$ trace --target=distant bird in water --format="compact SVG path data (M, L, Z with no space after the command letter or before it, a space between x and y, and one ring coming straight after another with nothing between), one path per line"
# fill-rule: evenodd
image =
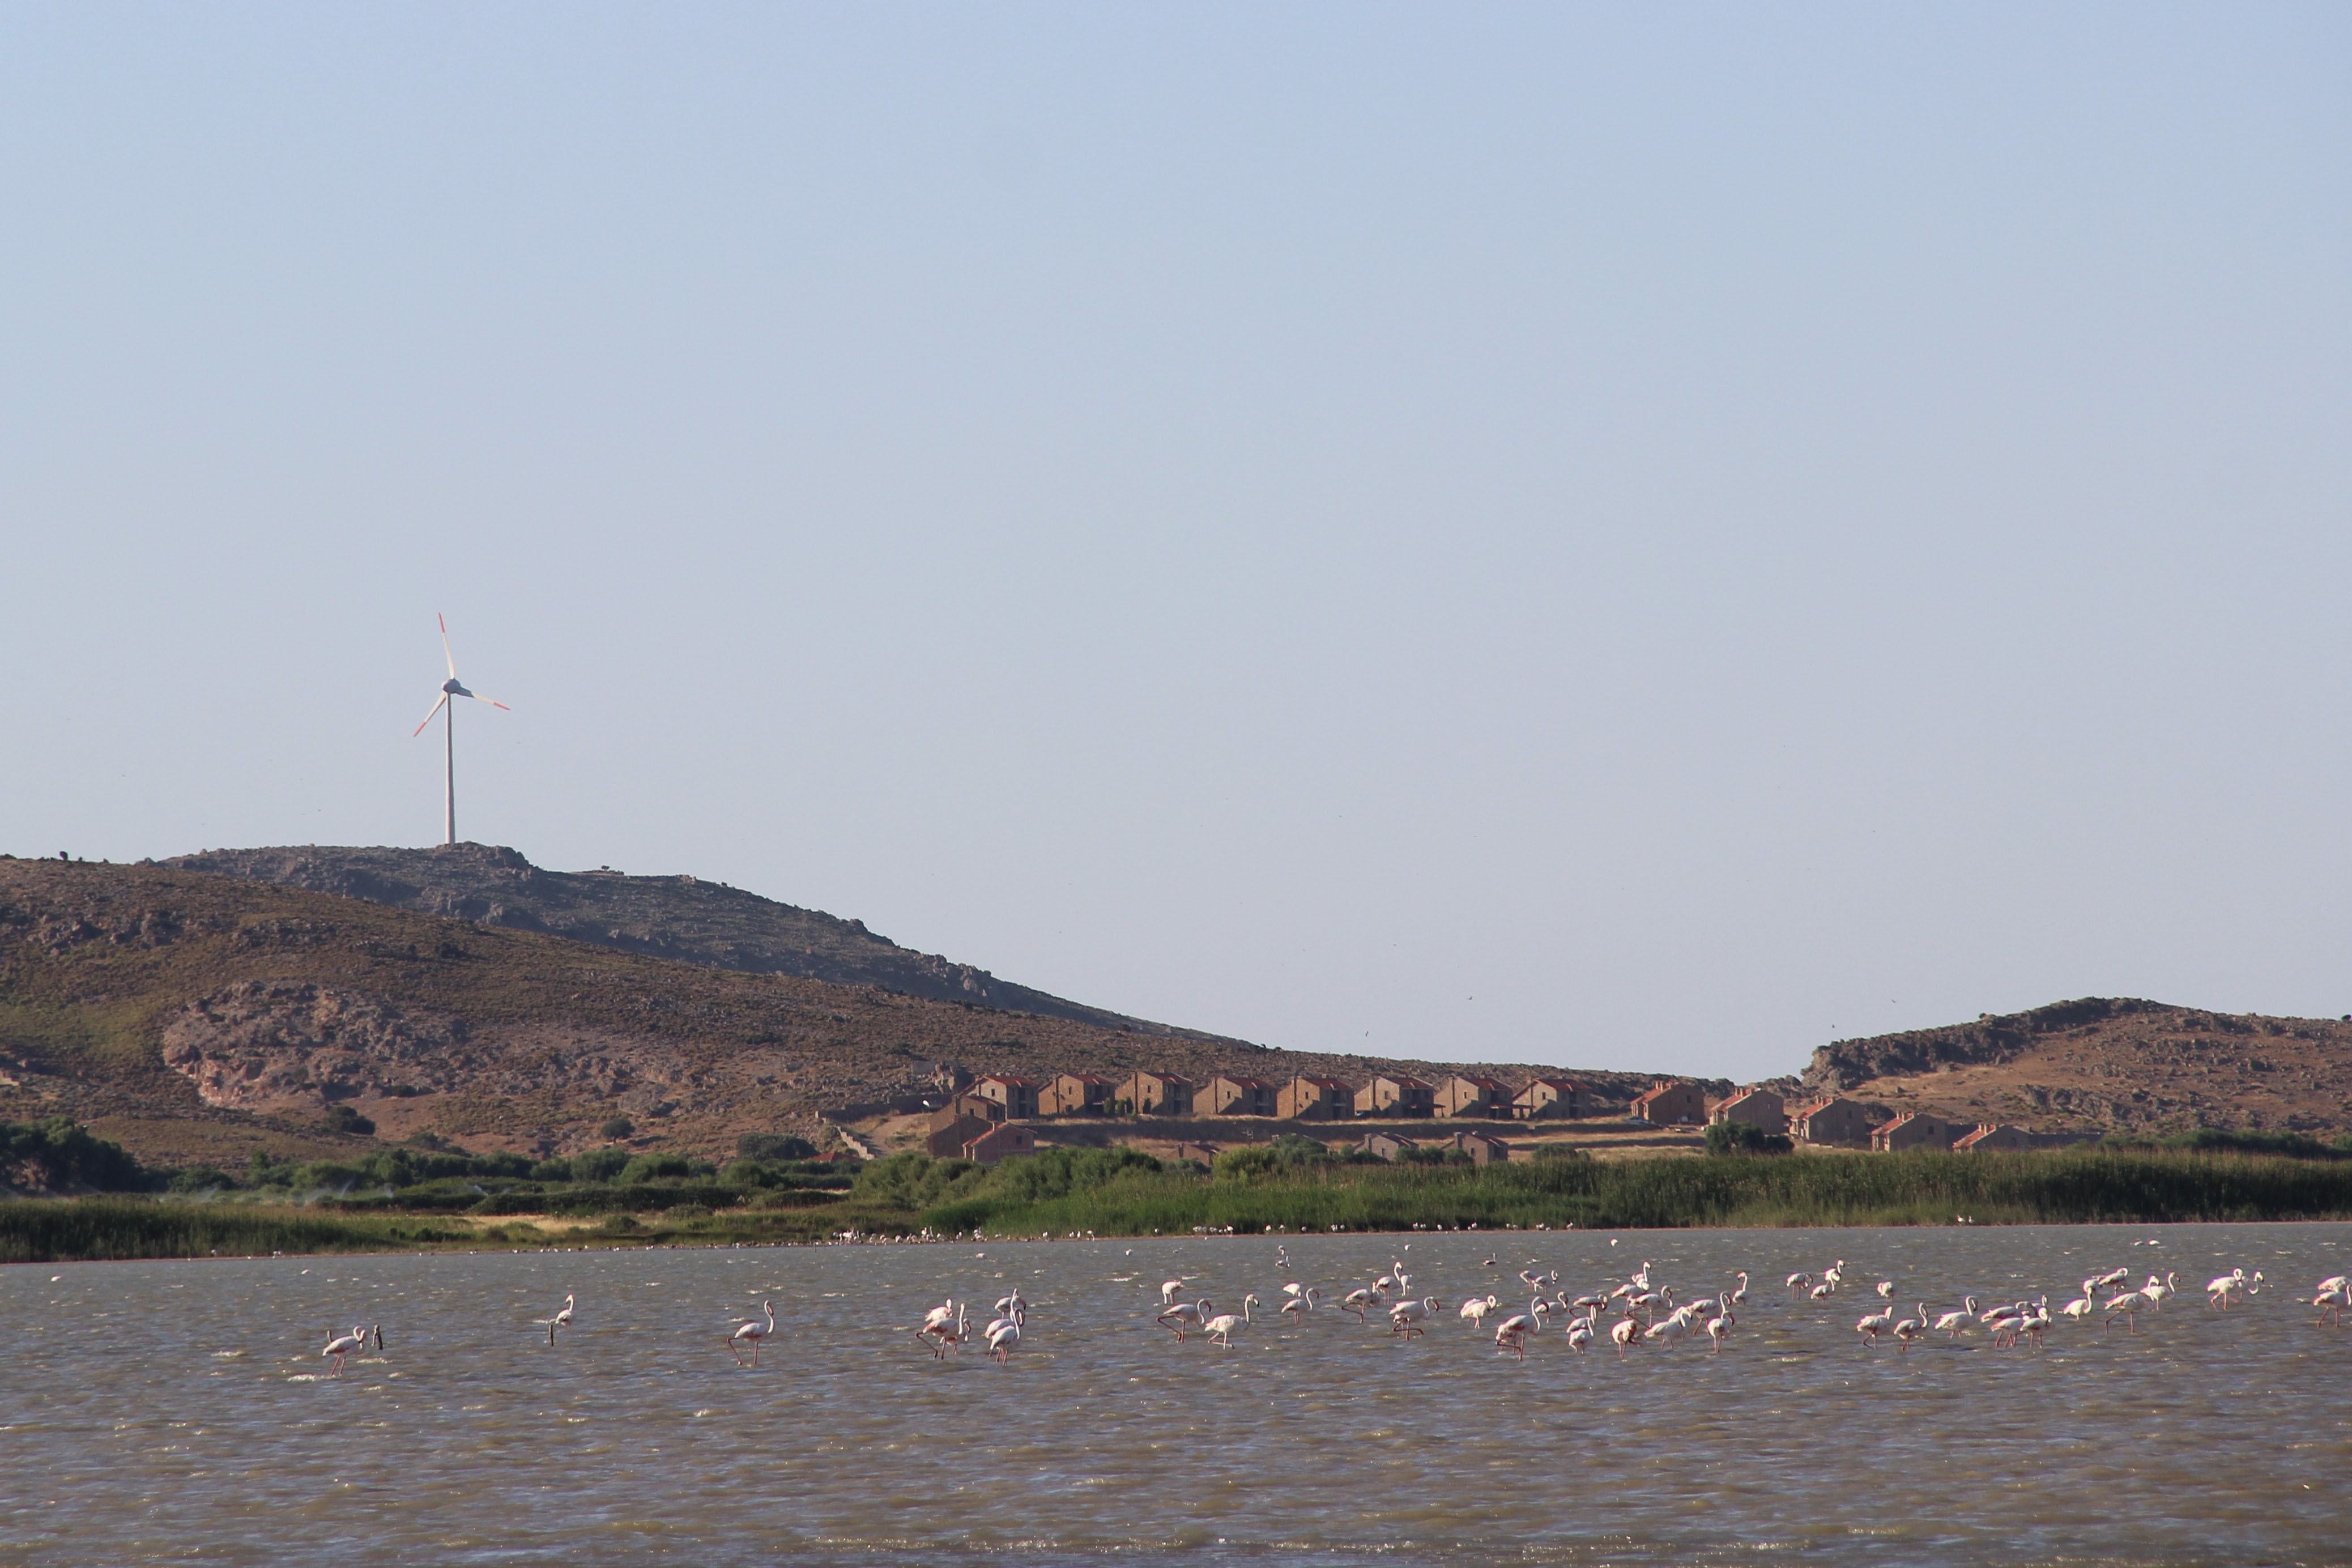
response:
M568 1328L573 1321L575 1300L573 1295L567 1293L563 1308L549 1319L533 1321L537 1325L546 1327L548 1342L551 1346L556 1343L557 1331L561 1328Z
M726 1342L739 1366L744 1365L740 1347L748 1342L752 1353L749 1365L756 1368L759 1363L760 1348L763 1341L774 1333L775 1322L772 1301L763 1301L764 1324L746 1321L734 1330Z
M346 1357L368 1348L368 1331L363 1328L355 1324L348 1335L331 1336L320 1352L321 1357L331 1361L331 1376L340 1377Z

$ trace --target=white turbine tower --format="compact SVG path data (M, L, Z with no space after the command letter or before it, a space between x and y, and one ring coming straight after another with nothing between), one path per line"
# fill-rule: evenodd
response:
M437 615L449 676L441 688L441 696L413 735L420 735L434 717L447 710L445 724L445 845L454 845L457 842L455 825L454 778L454 698L465 698L482 701L506 711L509 706L467 689L458 681L446 632L446 617Z

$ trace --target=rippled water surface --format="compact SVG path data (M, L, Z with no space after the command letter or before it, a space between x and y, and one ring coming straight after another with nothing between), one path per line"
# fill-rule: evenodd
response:
M2352 1563L2352 1331L2320 1327L2295 1293L2352 1267L2352 1226L1801 1231L1446 1235L1291 1239L1286 1273L1272 1237L18 1267L0 1271L0 1561L35 1563L735 1563L794 1562L1706 1563L1783 1556L1853 1563ZM1572 1294L1630 1271L1645 1256L1688 1297L1751 1270L1755 1294L1727 1349L1575 1355L1555 1331L1515 1363L1454 1312L1468 1291L1518 1304L1517 1268L1559 1269ZM1969 1341L1867 1352L1852 1327L1889 1277L1903 1306L2071 1293L2081 1278L2116 1267L2177 1271L2188 1292L2130 1335L2062 1322L2041 1355ZM1339 1293L1401 1259L1446 1310L1416 1343L1324 1310L1298 1328L1260 1321L1226 1352L1153 1327L1160 1280L1180 1275L1223 1307L1294 1279ZM1033 1304L1028 1337L1008 1364L931 1358L910 1335L923 1308L950 1294L986 1305L1017 1284ZM328 1381L316 1346L352 1322L382 1322L387 1348ZM721 1339L768 1297L782 1321L758 1371L736 1368ZM2240 1264L2273 1282L2239 1311L2210 1312L2196 1287ZM1843 1257L1853 1283L1831 1304L1791 1301L1779 1281ZM534 1327L573 1291L579 1324L552 1350Z

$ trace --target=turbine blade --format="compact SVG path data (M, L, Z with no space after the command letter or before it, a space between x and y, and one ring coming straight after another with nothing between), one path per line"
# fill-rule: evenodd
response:
M457 677L454 660L454 655L451 650L446 625L446 616L436 612L436 619L439 623L441 637L445 647L445 659L447 665L449 678L454 680Z
M511 711L508 705L476 692L465 691L463 695L505 710Z
M449 700L446 693L439 697L433 708L413 733L412 738L422 733L423 730Z

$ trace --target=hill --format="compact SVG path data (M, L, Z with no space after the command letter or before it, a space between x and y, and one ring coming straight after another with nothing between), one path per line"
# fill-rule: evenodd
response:
M0 1121L68 1113L152 1162L242 1163L252 1148L308 1159L349 1155L366 1141L333 1130L331 1114L348 1110L374 1121L381 1140L428 1135L476 1151L565 1154L602 1142L596 1127L616 1114L636 1122L638 1146L719 1156L748 1131L822 1134L821 1112L921 1095L941 1062L1033 1075L1156 1068L1188 1075L1328 1073L1360 1080L1376 1068L1421 1073L1486 1071L1516 1086L1549 1067L1453 1064L1286 1052L1185 1032L1154 1032L781 973L749 973L268 882L171 868L0 858ZM1620 1100L1648 1082L1630 1073L1578 1073Z
M567 873L538 868L512 847L464 843L433 848L302 847L209 850L161 862L167 868L206 872L335 894L494 927L549 933L630 952L748 973L795 975L845 985L875 985L904 994L1026 1013L1146 1033L1206 1036L1092 1007L997 978L984 970L904 948L867 930L862 921L793 906L694 876L633 876L607 869Z
M1965 1121L2008 1121L2042 1131L2168 1133L2210 1128L2335 1134L2352 1131L2352 1019L2312 1019L2227 1015L2137 999L2086 998L1962 1025L1835 1043L1817 1049L1803 1077L1807 1089L1877 1102L1894 1111L1931 1110Z

